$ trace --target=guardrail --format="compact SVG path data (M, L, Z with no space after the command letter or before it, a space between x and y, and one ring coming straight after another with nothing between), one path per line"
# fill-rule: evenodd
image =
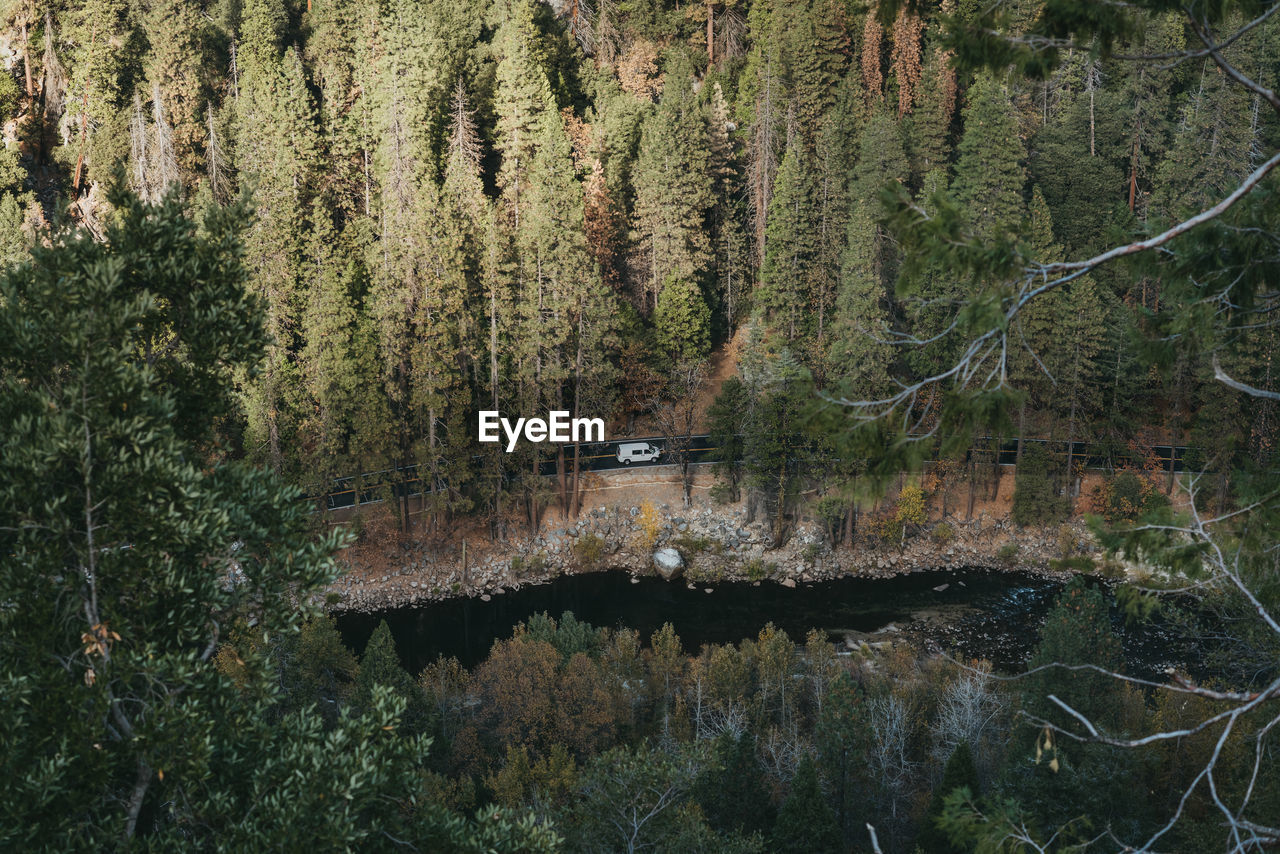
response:
M381 503L392 497L417 497L423 494L422 479L418 474L420 464L414 464L335 479L334 488L322 495L309 495L308 501L324 500L328 510L336 510ZM616 458L617 445L646 442L666 444L666 437L650 437L634 437L580 445L578 458L581 472L613 470L629 467ZM1096 470L1109 468L1109 457L1101 444L1080 441L1072 443L1070 457L1084 462L1086 468ZM1168 472L1171 459L1174 473L1185 471L1184 461L1191 448L1187 446L1156 445L1148 448ZM692 462L705 462L708 454L718 448L711 445L711 434L696 434L690 437ZM1013 465L1016 461L1019 439L1003 439L996 452L999 465ZM1066 442L1043 439L1023 439L1022 443L1048 446L1048 455L1065 461L1069 456ZM556 462L548 459L540 464L539 473L545 476L556 474ZM631 463L635 468L671 464L669 454L651 462ZM968 453L991 453L992 449L973 448ZM991 437L982 437L981 441L992 441Z

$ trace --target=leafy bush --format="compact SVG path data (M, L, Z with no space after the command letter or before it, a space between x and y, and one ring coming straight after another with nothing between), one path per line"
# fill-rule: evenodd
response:
M1008 542L1001 546L996 555L998 561L1005 565L1011 565L1016 561L1020 548L1019 544L1015 542Z
M672 539L671 544L687 557L698 553L709 552L719 553L723 550L723 546L708 538L687 534L683 534Z
M1015 489L1011 516L1014 522L1020 526L1053 524L1065 518L1069 509L1068 501L1057 494L1049 456L1040 444L1028 444L1023 450L1015 475Z
M838 495L828 495L819 500L814 508L814 512L832 544L837 543L840 537L840 533L845 521L849 503Z
M1094 491L1092 508L1109 522L1130 522L1151 511L1169 504L1168 500L1151 479L1131 470L1124 470L1107 479Z
M887 516L869 521L867 525L867 532L872 538L877 539L885 545L902 543L904 533L902 523L894 516Z
M746 564L745 569L746 576L749 581L762 581L767 577L768 571L763 560L756 558L751 560Z
M1082 573L1094 573L1098 568L1093 558L1086 555L1077 555L1049 561L1050 568L1056 571L1068 571Z
M903 527L904 532L908 532L924 524L926 517L925 505L923 491L918 485L908 484L902 489L895 507L894 519Z
M945 544L950 542L955 538L956 532L951 524L943 522L935 526L931 532L931 536L934 541L939 544Z
M817 543L810 543L803 550L802 555L805 560L811 563L818 559L822 553L822 546Z
M1069 524L1065 523L1059 527L1057 538L1058 547L1060 554L1063 559L1068 559L1075 555L1079 547L1079 541L1078 534L1074 527Z
M588 533L578 538L574 543L572 548L579 568L588 569L596 567L604 556L605 550L605 540L596 533Z
M657 508L651 500L645 500L641 506L638 521L640 532L640 544L645 549L649 549L654 546L661 532L663 522Z

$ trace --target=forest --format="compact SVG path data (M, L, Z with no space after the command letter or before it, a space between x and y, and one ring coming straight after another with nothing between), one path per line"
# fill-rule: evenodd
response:
M835 0L680 3L657 0L392 4L234 0L87 0L81 3L16 3L9 12L13 65L0 104L9 133L2 227L9 257L66 223L100 234L112 215L106 195L117 180L149 202L173 191L194 210L253 192L244 256L272 339L265 364L236 380L241 404L222 429L225 453L263 463L314 495L338 477L418 465L436 526L470 514L501 532L514 513L535 523L550 502L574 506L573 448L504 454L476 442L475 412L494 408L514 417L564 410L626 426L645 414L673 435L690 416L675 405L705 378L708 354L740 334L743 386L734 388L732 433L768 433L813 390L873 401L940 372L966 351L965 301L997 278L915 250L886 212L914 210L940 228L946 212L960 217L968 240L1045 263L1084 260L1123 238L1179 221L1224 197L1280 143L1277 112L1202 54L1177 63L1164 59L1199 43L1186 15L1157 3L1126 26L1106 52L1070 46L1036 75L974 65L949 33L993 24L1018 35L1034 27L1041 4L1027 0L987 7L972 0L878 6ZM1271 327L1227 343L1186 341L1157 373L1136 340L1163 327L1172 271L1100 266L1019 313L999 377L1021 395L1002 434L1098 443L1118 465L1136 440L1194 446L1196 469L1265 465L1275 440L1274 400L1246 400L1214 380L1213 353L1233 379L1266 388L1273 344ZM1274 86L1280 37L1270 17L1224 49L1236 67ZM942 427L973 447L984 433L946 419L939 395L918 394L901 419L923 433ZM820 489L847 493L853 471L829 475L831 452L776 480L820 472ZM556 456L555 486L537 475L538 454Z
M0 424L0 848L17 850L818 851L854 852L1263 851L1280 844L1280 767L1272 740L1280 698L1274 342L1280 213L1273 170L1280 162L1280 5L1273 2L982 0L495 0L465 5L434 0L10 0L0 21ZM1062 454L1019 445L1014 523L1040 526L1063 518L1088 456L1107 470L1090 525L1109 566L1137 567L1127 579L1076 579L1064 587L1022 675L955 656L836 650L820 631L800 640L771 627L739 643L687 650L669 626L650 637L557 614L530 618L472 669L443 657L418 675L403 671L385 627L357 654L323 612L353 532L314 513L335 478L415 468L426 486L421 524L446 540L460 523L481 523L498 539L579 506L575 447L522 444L513 454L475 441L477 411L606 419L614 436L654 423L677 452L702 417L720 448L718 495L755 501L780 542L800 515L817 516L833 545L852 537L864 496L929 458L932 472L978 479L1006 439L1043 438ZM1205 658L1156 682L1127 674L1118 634L1131 619L1185 622ZM714 361L731 353L736 369L704 414L693 408ZM1184 472L1155 472L1149 448L1185 445Z

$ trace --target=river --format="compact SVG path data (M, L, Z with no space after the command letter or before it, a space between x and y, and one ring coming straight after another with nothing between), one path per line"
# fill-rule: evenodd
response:
M755 635L770 621L801 643L811 627L826 631L833 639L877 642L905 638L970 657L986 658L1006 673L1020 671L1036 645L1038 630L1063 582L1029 573L965 568L915 573L888 578L847 578L788 589L774 583L718 583L710 593L653 577L638 578L616 571L564 576L552 582L496 595L488 603L472 597L369 614L346 614L337 619L346 645L361 651L379 621L386 618L405 668L415 673L439 655L454 656L469 667L484 659L494 640L510 636L514 625L543 610L556 617L569 610L579 619L601 627L625 626L639 631L644 641L665 622L672 623L690 654L706 643L733 643ZM1127 625L1120 613L1113 613L1113 624L1123 641L1129 673L1152 678L1164 668L1185 663L1188 645L1162 622Z

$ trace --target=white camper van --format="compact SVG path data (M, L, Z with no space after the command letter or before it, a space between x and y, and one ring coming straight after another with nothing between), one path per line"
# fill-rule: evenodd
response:
M635 442L631 443L619 443L616 454L617 460L626 466L636 462L651 462L659 459L662 453L662 446L649 442Z

